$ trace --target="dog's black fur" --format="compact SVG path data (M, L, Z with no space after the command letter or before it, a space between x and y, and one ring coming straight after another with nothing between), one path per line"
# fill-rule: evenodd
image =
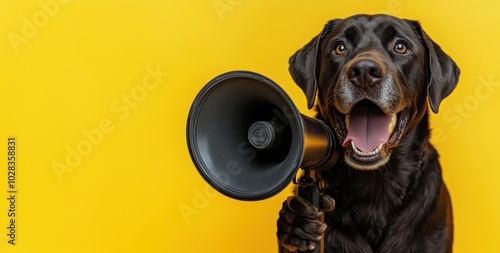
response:
M324 236L325 253L365 253L386 252L397 253L452 252L453 226L450 196L443 180L437 152L429 142L428 100L432 110L437 113L440 102L453 91L458 81L460 71L452 59L445 54L438 45L431 40L416 21L405 20L385 15L357 15L352 17L330 21L319 35L292 56L290 60L290 71L293 78L306 94L310 108L316 105L318 117L326 122L335 132L341 144L346 136L345 115L357 104L379 107L385 114L398 114L398 121L396 129L382 149L381 155L366 161L356 156L348 144L342 150L342 157L335 167L317 172L318 176L326 182L325 196L332 196L336 204L334 211L325 212L324 225L316 219L320 214L317 209L298 196L289 197L283 204L278 221L278 236L280 252L293 252L310 250L316 246L320 238ZM382 73L368 72L361 78L350 72L361 56L383 69Z

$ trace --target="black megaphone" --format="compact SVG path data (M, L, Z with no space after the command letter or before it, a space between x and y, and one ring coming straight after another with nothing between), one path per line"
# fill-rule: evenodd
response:
M233 71L217 76L205 85L195 98L190 110L187 123L187 139L190 155L201 176L214 188L223 194L232 198L242 200L259 200L271 197L283 190L295 178L299 168L315 170L332 167L338 159L340 149L332 131L324 122L301 114L283 89L271 80L259 74L246 71ZM298 183L311 184L311 178L304 178ZM301 194L299 187L299 195L311 195L309 187ZM318 207L319 203L312 203Z

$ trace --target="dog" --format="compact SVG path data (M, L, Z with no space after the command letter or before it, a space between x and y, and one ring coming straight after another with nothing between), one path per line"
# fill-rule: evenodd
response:
M455 63L422 29L419 22L386 15L356 15L343 19L330 20L325 26L322 32L291 57L289 70L293 79L306 95L309 109L314 107L317 111L317 117L333 129L341 147L341 158L334 167L318 171L316 177L324 181L323 202L324 210L319 210L299 196L290 196L283 204L277 223L277 234L280 252L298 252L312 250L319 245L320 240L324 239L324 252L341 253L431 253L452 252L453 236L453 222L450 195L443 181L437 152L429 141L430 134L428 108L437 113L442 100L454 90L461 72ZM324 223L317 219L324 212Z

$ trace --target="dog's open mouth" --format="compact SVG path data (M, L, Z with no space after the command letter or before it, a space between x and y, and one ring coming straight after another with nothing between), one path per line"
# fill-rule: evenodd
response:
M343 130L340 135L342 145L345 149L345 159L348 164L353 167L362 170L372 170L380 167L389 161L392 148L397 146L408 121L408 115L407 110L388 114L383 112L378 106L371 102L367 101L362 101L353 106L349 113L343 116L342 122L344 123Z

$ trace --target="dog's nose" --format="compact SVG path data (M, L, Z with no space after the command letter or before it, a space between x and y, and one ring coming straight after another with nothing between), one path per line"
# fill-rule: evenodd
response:
M350 65L347 71L347 75L351 82L356 85L365 88L373 86L379 85L383 79L385 75L385 69L383 65L374 61L370 59L359 59Z

